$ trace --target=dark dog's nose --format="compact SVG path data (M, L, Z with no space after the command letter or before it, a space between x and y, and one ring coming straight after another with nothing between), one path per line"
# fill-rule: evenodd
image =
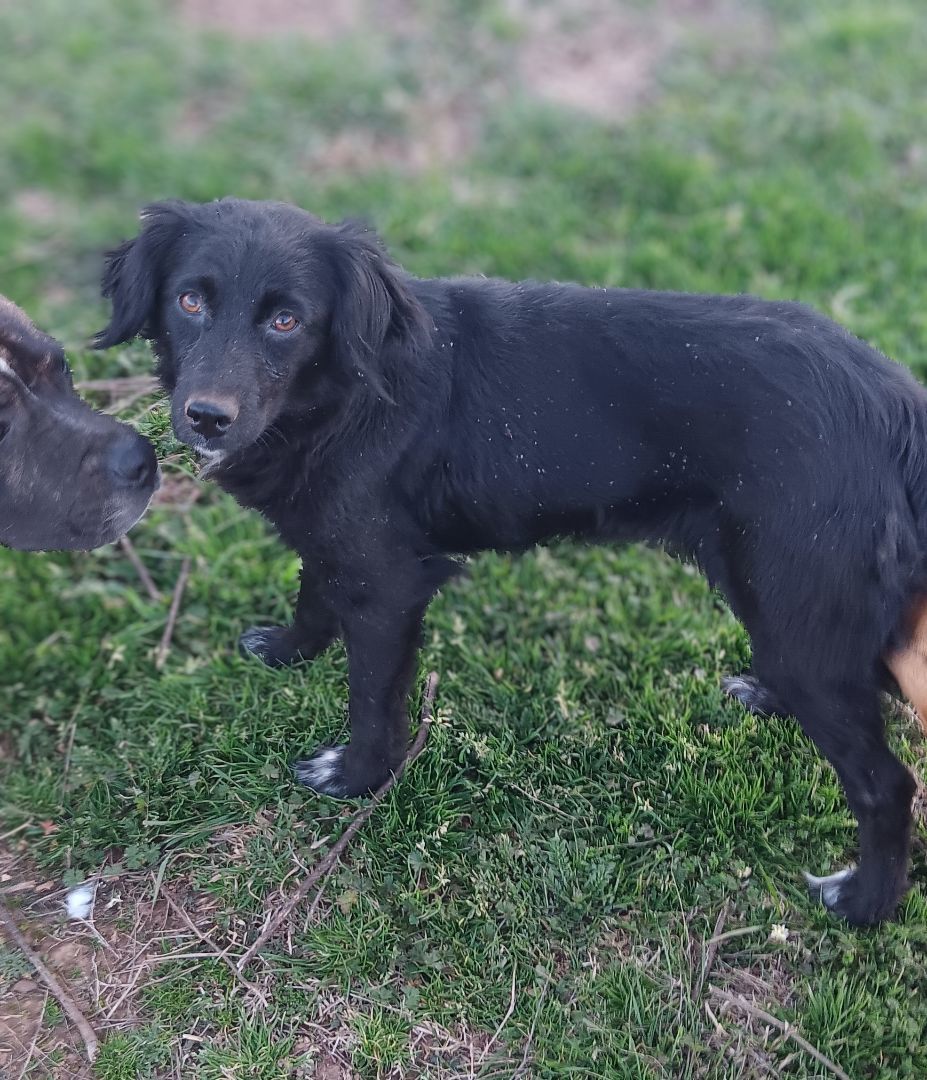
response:
M186 402L185 410L194 431L208 438L217 438L223 436L233 422L237 415L237 411L230 402L199 399Z
M113 443L107 456L107 464L111 475L119 485L139 487L153 486L158 467L156 455L152 445L144 438L134 432L128 432Z

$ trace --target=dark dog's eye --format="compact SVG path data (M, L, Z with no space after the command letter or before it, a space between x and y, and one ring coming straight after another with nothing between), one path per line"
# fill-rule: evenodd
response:
M181 294L178 300L179 305L183 311L189 314L198 314L202 313L203 307L203 302L201 297L195 292L190 291Z
M272 324L274 330L281 333L288 333L294 330L298 325L298 321L291 311L281 311L275 317Z

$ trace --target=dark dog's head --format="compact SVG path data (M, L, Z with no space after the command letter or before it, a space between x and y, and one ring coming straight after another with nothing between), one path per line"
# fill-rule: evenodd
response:
M61 345L36 329L22 310L0 296L0 545L27 550L89 549L112 541L123 535L143 514L157 485L157 462L152 446L128 426L96 412L75 393Z
M389 399L389 385L382 357L393 345L413 345L425 332L426 318L399 268L390 261L374 235L355 223L328 225L303 210L283 204L224 199L211 204L161 203L143 211L141 233L109 254L102 288L113 304L112 322L96 339L97 347L108 347L140 334L153 341L162 381L172 396L172 421L178 437L207 456L219 459L246 449L287 412L345 402L346 391L357 388Z

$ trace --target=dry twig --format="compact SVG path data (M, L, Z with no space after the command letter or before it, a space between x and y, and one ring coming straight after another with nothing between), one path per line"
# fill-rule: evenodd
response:
M99 379L81 380L76 383L76 389L81 392L87 392L106 393L112 396L118 396L140 391L153 392L158 389L158 381L156 377L148 375L137 375L105 379Z
M756 1019L778 1030L793 1041L840 1080L851 1080L848 1074L799 1034L792 1025L763 1010L748 1000L742 997L713 986L710 991L719 1001L739 1009Z
M139 400L156 392L159 388L158 380L154 376L140 375L107 379L79 381L76 385L79 392L88 392L108 395L109 401L105 411L109 413L124 412Z
M118 542L120 547L136 571L141 582L152 601L158 602L161 600L161 593L157 588L148 570L142 561L128 536L123 536Z
M38 955L32 948L16 924L5 904L0 900L0 922L11 939L30 962L41 980L77 1028L85 1044L88 1059L91 1063L95 1060L99 1047L98 1037L84 1015L71 997L65 990Z
M166 625L158 649L154 666L159 670L163 667L171 648L171 643L181 601L189 574L191 561L188 555L183 561L173 593L171 604Z
M431 672L428 676L424 693L418 734L408 754L395 771L376 791L368 804L356 813L338 840L307 876L300 883L292 895L273 916L269 916L257 938L237 962L237 969L242 971L320 880L323 886L353 838L374 812L379 804L401 777L406 769L421 753L427 740L433 716L433 706L438 679L437 672Z
M211 951L211 955L225 963L239 982L248 990L253 993L261 1005L266 1007L268 1003L266 995L263 990L246 978L242 973L228 957L228 950L220 950L211 939L197 927L187 913L165 888L162 888L162 894L169 905L199 940L203 942Z
M86 379L76 385L79 391L108 394L109 402L103 411L110 414L123 413L143 397L148 397L159 389L157 379L150 375L132 375L119 379Z

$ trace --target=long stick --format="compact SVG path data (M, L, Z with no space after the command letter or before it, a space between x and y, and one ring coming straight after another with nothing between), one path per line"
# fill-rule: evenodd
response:
M79 1008L41 959L35 952L17 926L7 907L0 900L0 922L11 939L30 962L39 977L80 1032L86 1048L88 1059L91 1063L95 1060L99 1047L98 1037Z
M156 669L160 670L165 663L170 650L172 638L178 614L181 601L188 577L191 563L190 557L186 556L183 561L174 590L167 621L158 649L155 662Z
M431 672L428 676L424 693L418 734L408 754L395 771L373 795L368 805L357 812L338 840L316 866L299 885L293 894L265 925L258 937L237 962L238 971L243 970L263 946L276 932L290 914L306 896L316 883L328 877L358 831L371 816L379 804L400 778L406 769L419 755L425 746L433 717L433 706L438 680L437 672Z

